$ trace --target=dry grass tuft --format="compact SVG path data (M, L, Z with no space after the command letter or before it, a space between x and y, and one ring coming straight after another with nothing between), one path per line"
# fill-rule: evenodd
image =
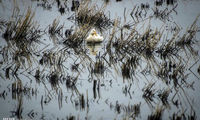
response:
M84 26L82 25L88 24L89 26L93 26L101 31L108 28L113 24L111 20L106 16L104 12L106 5L102 6L104 7L99 8L95 5L91 5L90 6L89 1L85 1L81 3L76 13L76 18L75 18L79 25Z

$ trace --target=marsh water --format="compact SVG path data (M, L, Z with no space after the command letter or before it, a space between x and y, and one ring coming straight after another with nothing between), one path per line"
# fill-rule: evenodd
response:
M200 98L200 50L199 46L200 42L200 22L199 18L200 12L200 0L104 0L17 0L0 0L0 110L0 119L7 118L12 118L26 120L32 120L45 119L52 120L56 119L79 120L119 120L123 119L127 120L131 119L142 120L170 120L196 120L200 119L200 106L199 102ZM98 34L102 35L104 39L102 43L92 43L88 44L85 40L92 28L96 29Z

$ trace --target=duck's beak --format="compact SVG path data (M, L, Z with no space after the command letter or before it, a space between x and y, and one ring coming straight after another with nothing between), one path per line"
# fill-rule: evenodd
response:
M91 34L92 35L97 35L96 30L93 30Z
M96 31L95 31L91 34L93 35L97 35Z

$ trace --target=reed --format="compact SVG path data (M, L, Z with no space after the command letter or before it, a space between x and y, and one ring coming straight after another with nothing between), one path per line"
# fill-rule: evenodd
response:
M78 48L76 49L81 48L79 49L83 48L79 46L82 46L82 42L83 44L85 37L86 39L86 36L89 31L90 27L87 25L85 25L81 27L76 29L76 30L65 39L63 43L70 48Z
M26 68L26 64L28 64L28 67L32 66L33 61L35 60L32 54L33 53L35 52L34 44L39 42L42 35L42 33L38 26L36 24L33 19L34 17L34 12L32 12L30 8L28 8L26 13L25 16L15 17L11 18L14 20L12 22L11 20L6 23L5 29L3 33L3 37L7 43L7 48L3 51L5 55L5 59L10 59L8 58L11 54L13 62L17 65L15 66L22 66L25 68ZM12 13L17 15L20 13L16 13L14 12Z
M152 115L149 115L147 119L150 120L162 120L162 116L164 109L162 107L161 105L161 107L157 107L155 111L154 112L154 113L150 114Z
M20 48L20 45L22 47L29 45L34 42L38 41L41 36L37 26L35 24L33 20L34 14L36 14L32 12L30 8L29 8L24 18L22 17L17 18L13 21L8 22L6 28L5 33L4 31L3 37L7 40L15 41L13 42L17 45L16 46Z
M64 25L59 25L60 21L58 19L54 19L53 23L51 23L53 24L49 26L49 30L48 31L51 36L53 36L57 35L62 36L62 32Z
M112 22L104 13L106 12L104 12L106 5L104 5L100 8L99 8L95 5L90 5L90 4L89 0L85 1L81 2L81 3L77 11L76 12L75 19L79 25L84 26L82 25L89 24L87 25L92 26L100 30L101 31L106 29L110 27L111 25L112 27Z

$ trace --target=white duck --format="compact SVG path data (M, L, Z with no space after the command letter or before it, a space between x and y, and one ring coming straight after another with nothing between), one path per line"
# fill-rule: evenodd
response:
M97 33L95 29L92 29L89 35L86 39L87 43L88 42L98 43L103 41L103 36L101 36L98 34Z

